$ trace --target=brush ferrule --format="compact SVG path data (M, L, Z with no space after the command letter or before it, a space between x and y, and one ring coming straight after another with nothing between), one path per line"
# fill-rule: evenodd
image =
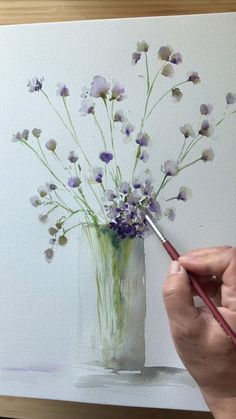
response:
M157 227L153 220L152 219L147 213L145 216L145 217L149 224L152 228L153 230L156 234L162 243L163 243L167 240L166 239Z

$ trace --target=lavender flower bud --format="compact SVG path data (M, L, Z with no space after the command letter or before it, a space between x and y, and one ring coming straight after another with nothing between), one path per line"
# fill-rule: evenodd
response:
M70 151L69 155L68 156L68 160L72 163L76 163L78 159L78 157L79 156L75 155L74 151Z
M178 172L178 164L177 162L172 160L169 160L164 163L164 171L167 176L175 176Z
M74 177L69 178L68 182L68 186L72 188L74 188L78 187L81 183L81 181L79 177L76 176Z
M206 149L202 151L202 156L201 158L205 164L208 161L213 161L214 157L214 152L212 148L208 148L210 149Z
M200 107L200 111L201 115L207 115L211 114L211 113L213 109L213 105L209 104L202 104Z
M57 144L57 142L55 140L51 139L45 144L45 145L48 150L54 152L56 148Z
M132 63L133 65L137 64L137 63L140 59L141 57L141 53L139 52L134 52L132 55Z
M145 42L147 41L141 41L143 42L138 42L137 45L137 51L140 52L147 52L149 48L149 45Z
M36 128L35 127L32 131L33 136L38 139L40 137L41 133L41 129Z
M173 66L169 63L170 64L166 64L162 70L161 73L163 76L172 78L174 74L174 70Z
M236 94L232 93L228 93L226 96L226 101L228 105L231 105L236 103Z
M172 97L174 102L179 103L183 96L183 94L179 88L173 88L171 92L172 92Z
M113 154L111 152L105 151L103 153L102 151L99 155L99 158L104 162L107 164L113 159Z
M167 46L162 46L159 50L158 54L158 58L165 61L169 61L171 54L172 56L173 50L171 47Z
M37 207L41 205L41 202L39 197L37 196L32 196L31 198L30 196L30 201L33 207Z
M57 86L57 95L60 95L61 97L65 97L69 96L69 90L65 84L58 83Z
M48 263L52 263L50 262L52 261L54 256L54 252L53 249L49 248L44 251L45 258Z
M68 240L66 236L63 235L59 237L58 240L58 244L61 246L65 246L67 244Z
M192 72L188 78L187 81L194 83L192 84L197 84L201 82L201 80L197 72Z
M110 88L110 84L108 83L107 82L104 77L100 76L95 76L93 81L91 84L90 95L93 97L97 98L101 97L101 98L105 99L108 92Z

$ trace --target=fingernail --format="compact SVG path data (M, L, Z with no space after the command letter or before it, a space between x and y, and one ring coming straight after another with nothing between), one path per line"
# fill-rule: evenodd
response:
M172 261L169 269L169 272L170 276L172 274L179 273L181 271L181 267L179 263L177 262L179 261Z

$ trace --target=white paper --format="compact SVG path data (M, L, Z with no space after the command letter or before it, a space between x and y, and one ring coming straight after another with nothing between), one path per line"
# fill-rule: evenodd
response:
M109 81L118 81L125 86L127 97L120 105L135 127L141 118L145 96L144 57L135 66L131 66L131 54L135 51L137 42L144 40L150 45L150 72L154 73L159 65L157 53L161 46L170 45L183 56L183 63L175 67L174 79L162 77L156 91L158 97L193 71L198 71L202 82L195 86L189 83L181 88L184 95L180 103L174 103L169 95L163 100L154 117L150 117L147 127L153 138L148 151L151 157L148 164L154 176L161 176L161 164L177 155L182 139L179 127L188 124L198 125L199 108L202 103L212 103L214 107L210 119L214 125L222 116L225 110L225 94L236 91L235 58L236 13L228 14L60 23L0 27L0 48L2 59L0 70L1 90L0 114L1 124L1 155L0 172L2 180L0 210L1 215L0 316L0 390L0 394L115 404L205 410L205 405L196 386L187 373L179 371L179 375L168 373L159 383L126 386L126 378L103 387L75 387L72 379L77 340L77 317L79 309L78 292L78 258L79 244L75 233L65 249L59 249L55 261L49 265L44 262L43 257L46 241L45 227L39 224L35 209L29 204L29 198L46 179L44 170L38 161L20 145L11 143L12 134L25 128L41 127L45 142L52 137L60 141L61 150L67 153L71 141L65 129L45 104L44 98L37 92L29 93L26 86L27 80L35 76L45 76L44 86L56 105L61 106L60 98L55 95L57 82L65 83L70 88L71 114L78 125L87 154L95 157L102 148L93 141L96 136L95 127L79 114L82 87L89 86L95 75L101 75ZM178 175L169 188L160 194L161 203L174 195L180 186L188 186L194 192L190 201L173 203L177 209L175 222L161 219L160 225L180 253L191 248L223 244L236 244L234 225L236 197L235 184L235 117L229 117L199 149L213 147L215 155L214 161L190 167L188 171ZM183 368L172 343L161 295L162 285L168 270L169 258L153 235L146 240L147 307L145 337L146 353L146 367L160 367ZM122 144L118 147L124 173L129 173L132 147Z

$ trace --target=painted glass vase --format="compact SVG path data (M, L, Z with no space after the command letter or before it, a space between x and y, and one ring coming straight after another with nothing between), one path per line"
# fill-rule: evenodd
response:
M115 232L106 227L89 225L82 227L79 243L80 262L79 287L79 315L78 338L78 364L99 365L114 371L131 370L143 371L145 359L145 345L144 326L146 310L145 275L144 240L140 238L132 238L118 239Z

